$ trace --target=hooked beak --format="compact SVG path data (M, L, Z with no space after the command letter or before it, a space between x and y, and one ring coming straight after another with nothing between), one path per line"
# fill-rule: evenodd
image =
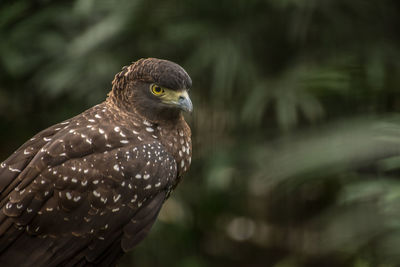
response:
M186 90L184 90L179 94L178 101L178 107L184 111L191 113L193 111L193 107L192 102Z
M166 94L161 97L161 100L164 104L175 107L187 112L191 113L193 110L193 106L190 98L186 89L177 91L171 90L166 91Z

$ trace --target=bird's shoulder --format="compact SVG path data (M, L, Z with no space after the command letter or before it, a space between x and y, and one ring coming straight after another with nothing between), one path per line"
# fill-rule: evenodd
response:
M176 183L177 169L176 161L160 141L149 122L136 119L123 122L117 118L118 114L108 109L106 104L100 104L71 119L53 126L41 132L25 144L11 157L3 163L5 171L1 174L2 190L1 204L4 214L16 221L21 225L29 224L29 231L38 234L42 232L48 234L73 232L77 235L92 234L102 227L107 227L113 223L98 225L94 221L103 222L102 218L111 218L120 215L127 219L119 221L124 222L138 209L161 191L167 191ZM58 212L59 223L54 224L54 212ZM72 228L85 222L87 227ZM51 227L46 224L51 221L56 227ZM78 220L75 224L69 221ZM63 224L65 229L59 230ZM94 220L96 216L102 217Z
M129 116L122 114L114 107L110 106L105 102L95 106L72 118L56 124L40 132L27 141L8 158L0 164L0 192L4 187L3 183L7 184L8 179L4 177L8 174L12 176L17 176L29 164L38 164L37 168L41 169L46 166L57 165L69 159L80 158L89 154L98 153L119 148L128 145L138 145L144 142L148 142L158 137L150 133L154 130L145 124L149 124L135 116Z

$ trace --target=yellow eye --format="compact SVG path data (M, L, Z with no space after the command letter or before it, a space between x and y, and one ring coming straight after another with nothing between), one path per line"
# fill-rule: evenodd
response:
M155 84L152 84L150 88L150 89L152 93L153 94L157 96L159 96L165 93L165 90L161 87Z

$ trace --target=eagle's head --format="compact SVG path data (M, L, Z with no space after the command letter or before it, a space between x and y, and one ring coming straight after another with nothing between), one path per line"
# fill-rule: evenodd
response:
M143 116L150 121L169 120L177 118L182 111L192 112L193 107L188 92L192 84L191 78L183 68L177 64L167 60L151 58L141 59L133 63L129 66L123 67L122 71L117 74L112 82L113 88L109 95L113 102L118 106L128 111L136 112Z

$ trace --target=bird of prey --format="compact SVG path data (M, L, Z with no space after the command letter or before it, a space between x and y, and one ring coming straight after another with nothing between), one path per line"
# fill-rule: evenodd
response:
M170 61L152 58L139 60L124 68L114 78L111 91L105 101L72 118L43 130L25 143L0 165L0 266L113 266L125 252L130 250L145 237L155 220L163 203L191 165L191 131L184 119L182 111L192 112L192 103L187 93L193 82L186 71L178 65Z

